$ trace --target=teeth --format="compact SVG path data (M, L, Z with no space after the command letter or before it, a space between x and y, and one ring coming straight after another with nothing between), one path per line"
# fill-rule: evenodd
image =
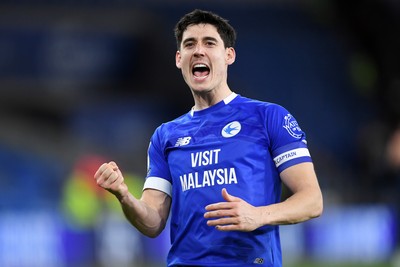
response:
M195 63L194 68L207 67L205 64L196 64Z

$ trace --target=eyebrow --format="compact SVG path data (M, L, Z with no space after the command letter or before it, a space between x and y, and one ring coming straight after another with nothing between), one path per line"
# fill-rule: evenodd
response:
M213 41L218 42L218 40L216 38L208 36L207 36L203 38L202 37L202 41ZM190 37L182 41L182 45L183 44L193 41L196 41L196 38L192 37Z

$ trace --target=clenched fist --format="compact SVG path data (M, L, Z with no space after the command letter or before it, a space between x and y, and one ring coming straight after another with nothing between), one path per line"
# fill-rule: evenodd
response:
M112 162L102 164L94 175L94 179L96 180L97 185L105 189L115 195L119 200L128 192L128 188L124 181L123 175L115 162L111 161Z

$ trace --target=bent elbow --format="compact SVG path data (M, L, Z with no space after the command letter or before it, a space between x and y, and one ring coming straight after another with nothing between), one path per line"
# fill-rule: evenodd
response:
M144 235L150 238L155 238L159 236L161 232L160 233L156 232L151 232L149 233L143 233Z
M159 236L161 234L162 230L156 230L150 229L152 230L146 229L148 230L144 230L140 231L142 234L150 238L155 238Z
M162 232L164 229L166 225L166 223L167 222L163 221L155 227L141 228L140 231L142 234L150 238L155 238L159 236Z
M318 199L319 200L315 201L315 205L312 213L311 214L311 218L316 218L321 216L323 212L323 199L322 194L321 194Z
M322 215L323 211L323 207L321 206L317 208L316 208L312 214L311 215L311 219L320 217Z

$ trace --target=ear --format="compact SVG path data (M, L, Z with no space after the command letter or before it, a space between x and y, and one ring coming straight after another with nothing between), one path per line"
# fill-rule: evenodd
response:
M176 65L178 69L181 69L181 55L179 49L176 53Z
M226 48L226 63L229 65L233 64L235 61L236 57L236 53L234 48L233 47L230 47Z

